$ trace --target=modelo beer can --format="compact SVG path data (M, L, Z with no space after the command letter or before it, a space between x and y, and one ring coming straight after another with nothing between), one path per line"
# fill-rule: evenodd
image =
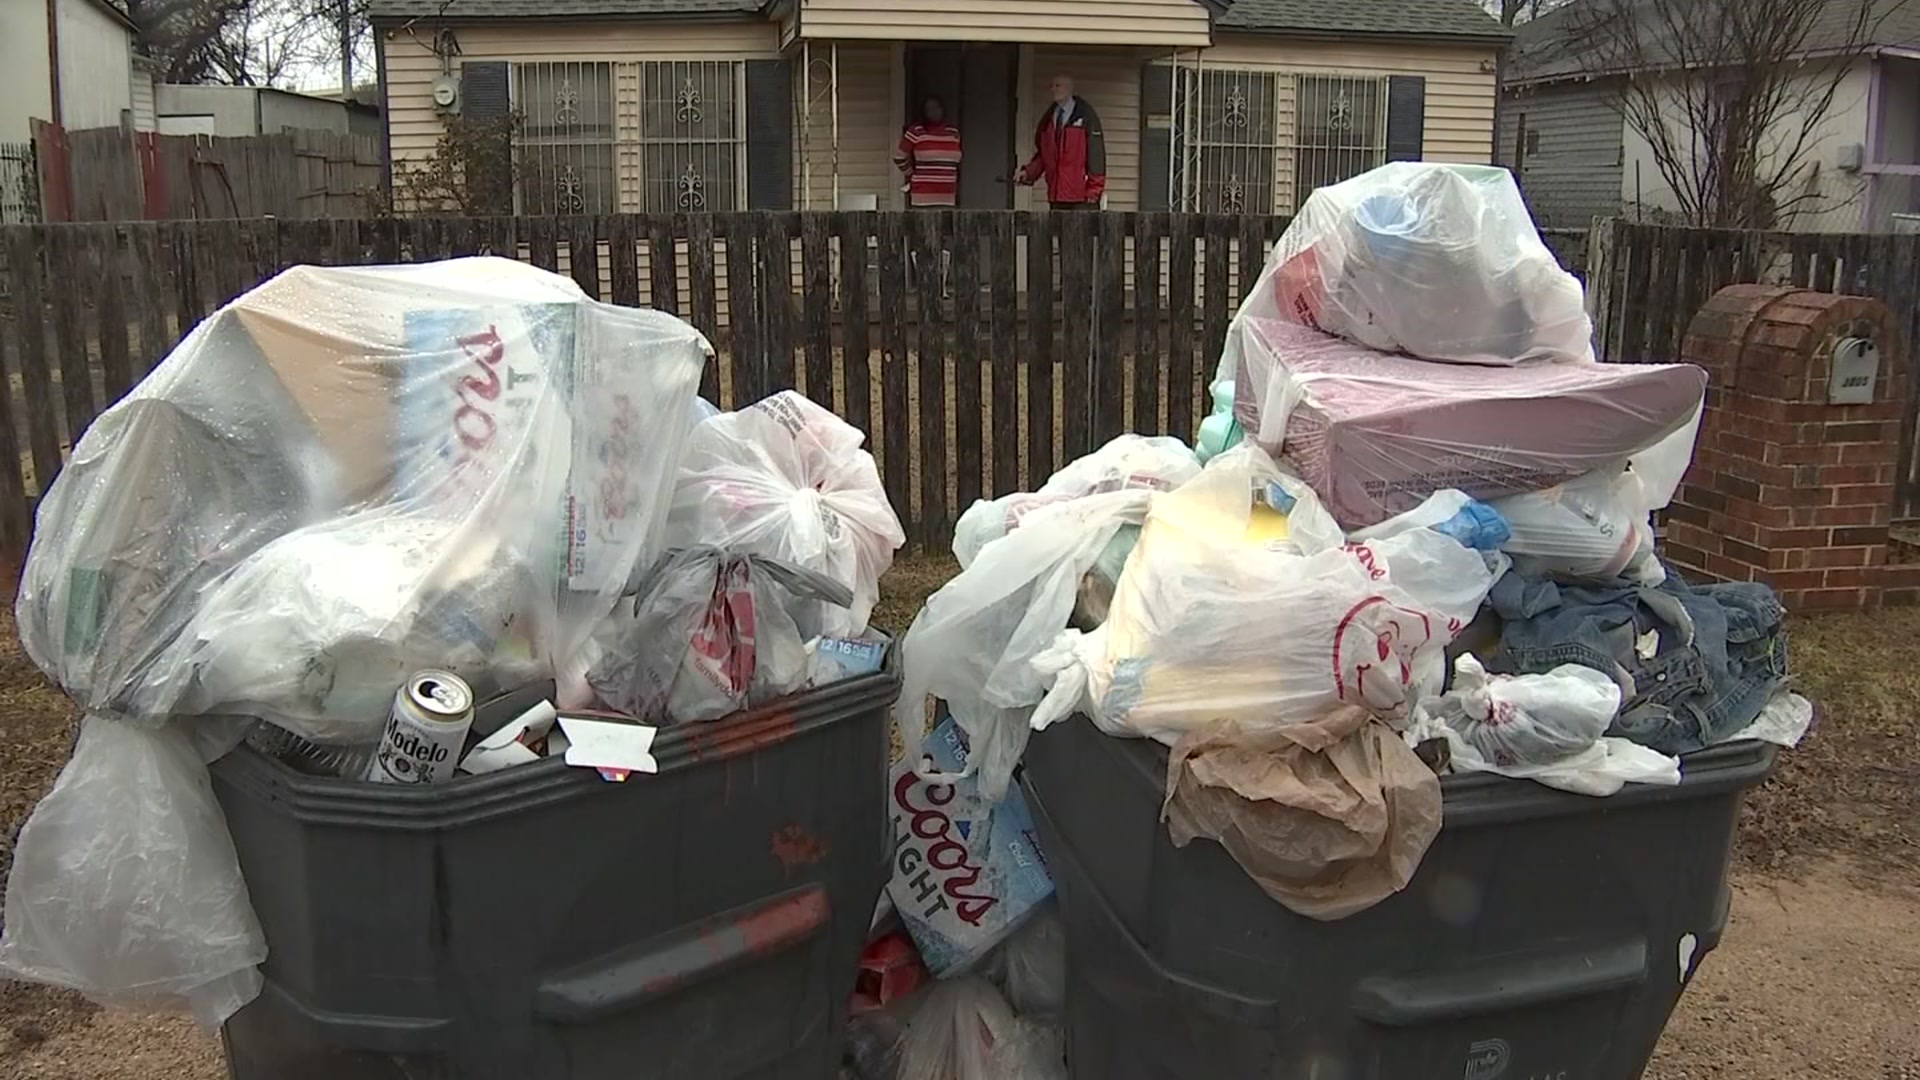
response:
M473 717L473 697L471 689L461 677L445 671L427 670L411 676L398 691L366 779L377 783L426 784L444 782L454 776Z

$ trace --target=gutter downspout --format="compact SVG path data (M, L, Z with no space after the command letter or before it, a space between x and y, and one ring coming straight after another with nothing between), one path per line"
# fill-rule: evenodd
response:
M59 41L57 0L47 0L46 5L49 66L50 110L52 124L64 127L60 73Z
M1864 189L1858 232L1872 232L1875 220L1877 196L1881 178L1870 168L1880 162L1880 131L1881 85L1885 70L1878 50L1869 56L1869 83L1867 99L1865 143L1863 166Z

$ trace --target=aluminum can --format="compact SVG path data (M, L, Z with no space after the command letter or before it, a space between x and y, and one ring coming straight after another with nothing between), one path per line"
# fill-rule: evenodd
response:
M364 778L374 782L404 784L433 784L451 779L457 768L473 718L473 694L468 684L456 674L428 669L412 675L398 690L374 757Z

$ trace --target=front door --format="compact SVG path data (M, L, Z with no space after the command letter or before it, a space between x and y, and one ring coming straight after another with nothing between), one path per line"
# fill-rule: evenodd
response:
M958 206L976 209L1007 209L1012 207L1013 189L1007 174L1017 152L1015 141L1015 83L1018 67L1018 46L1013 44L972 44L964 45L913 45L907 50L907 100L904 111L909 125L919 118L923 102L930 96L940 98L951 121L960 129L963 150L958 189Z

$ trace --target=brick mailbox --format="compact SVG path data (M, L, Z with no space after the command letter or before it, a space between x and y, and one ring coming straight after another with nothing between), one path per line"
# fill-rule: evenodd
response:
M1693 463L1667 516L1662 549L1666 560L1701 577L1769 582L1792 610L1868 608L1914 598L1909 569L1888 567L1889 535L1906 399L1906 350L1892 313L1878 300L1743 283L1720 290L1693 318L1683 340L1682 358L1708 369L1707 405Z

